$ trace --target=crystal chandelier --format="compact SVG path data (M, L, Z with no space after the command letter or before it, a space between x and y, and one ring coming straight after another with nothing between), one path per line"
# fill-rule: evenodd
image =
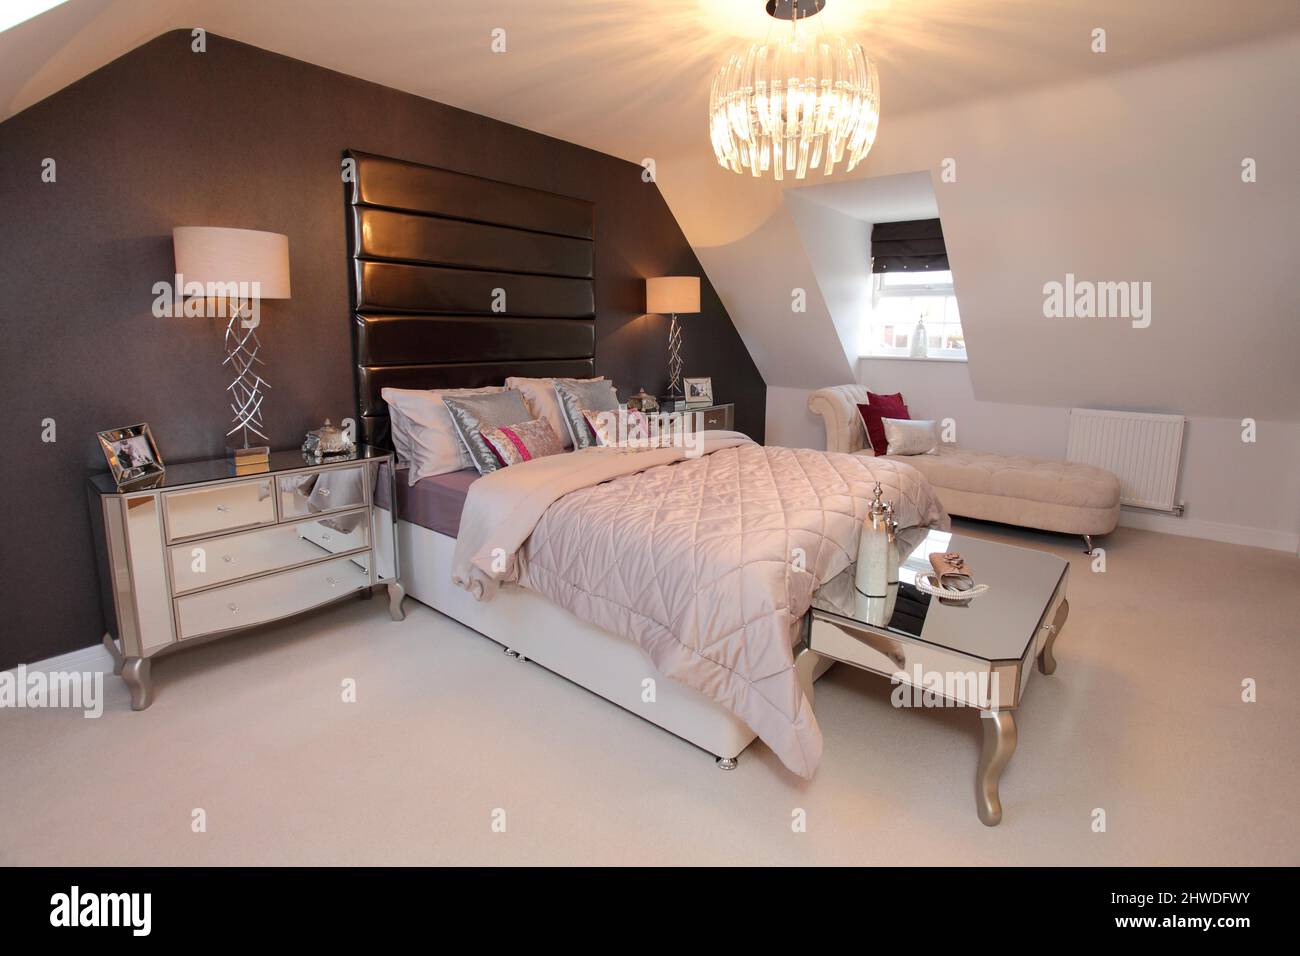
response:
M810 167L829 175L847 157L850 172L868 154L875 140L879 121L880 101L877 70L859 43L801 26L801 21L821 11L827 0L767 0L768 15L791 22L787 30L782 24L775 39L771 37L729 57L714 79L710 96L710 135L718 164L739 173L748 170L755 178L770 169L778 181L790 170L796 179L804 179Z

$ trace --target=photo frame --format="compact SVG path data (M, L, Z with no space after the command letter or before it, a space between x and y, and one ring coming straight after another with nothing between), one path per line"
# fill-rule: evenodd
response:
M135 425L98 432L97 436L115 482L119 487L162 475L166 471L147 422Z
M688 377L683 379L686 403L692 405L712 405L714 400L711 377L700 377L692 378Z

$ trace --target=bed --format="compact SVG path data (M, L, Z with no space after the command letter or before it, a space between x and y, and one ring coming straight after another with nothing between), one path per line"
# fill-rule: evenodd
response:
M851 563L873 480L884 480L908 525L931 526L948 520L924 481L906 465L806 450L766 449L735 433L710 433L705 454L691 457L681 448L637 452L598 447L530 461L479 477L459 472L398 484L396 507L400 578L409 596L713 754L725 769L760 734L792 772L810 778L820 757L821 736L790 664L802 615L816 586ZM508 376L588 378L594 374L593 206L585 201L364 153L349 152L355 176L346 188L359 427L365 442L392 448L384 387L427 389L499 386ZM649 573L660 593L633 593L599 569L658 555L665 559ZM723 523L666 520L697 498ZM587 550L604 549L598 562L567 559Z

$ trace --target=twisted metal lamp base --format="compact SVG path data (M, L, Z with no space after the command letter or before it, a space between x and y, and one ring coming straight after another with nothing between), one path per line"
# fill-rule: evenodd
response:
M263 389L270 387L255 369L255 365L265 365L258 356L261 346L255 332L256 324L245 326L241 323L247 311L246 303L240 302L232 306L225 336L226 357L222 364L235 372L235 377L227 387L230 394L234 425L227 433L227 438L242 432L242 449L235 449L236 456L241 451L266 452L268 444L262 419ZM254 442L250 436L256 436L260 441Z
M668 366L669 382L668 397L675 399L685 398L681 378L682 380L683 363L681 341L681 329L676 313L671 314L668 342Z

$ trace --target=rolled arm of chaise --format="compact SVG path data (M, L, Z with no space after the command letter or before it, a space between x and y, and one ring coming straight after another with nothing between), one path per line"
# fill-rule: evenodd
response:
M821 388L811 393L808 400L808 407L810 411L821 416L825 425L827 451L853 453L868 446L865 428L856 405L868 403L867 386L852 384Z

